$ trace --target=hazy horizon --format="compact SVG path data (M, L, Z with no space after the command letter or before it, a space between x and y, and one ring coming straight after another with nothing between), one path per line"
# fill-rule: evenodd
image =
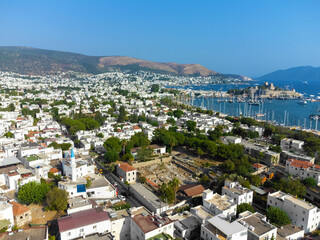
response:
M0 2L0 27L1 35L0 46L25 46L44 49L64 51L96 56L128 56L158 62L196 63L218 72L245 75L251 77L257 77L277 70L300 66L319 66L320 41L320 33L318 25L320 21L320 1L270 1L266 2L256 1L203 1L199 2L189 1L180 2L162 1L94 1L94 3L86 1L67 1L58 0L53 2L32 0L27 2L9 1L5 0Z

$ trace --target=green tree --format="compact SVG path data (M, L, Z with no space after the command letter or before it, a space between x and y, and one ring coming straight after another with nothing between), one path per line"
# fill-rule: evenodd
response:
M141 148L137 150L137 158L138 160L143 162L148 160L151 156L153 152L153 149L149 148Z
M254 210L252 206L253 205L251 205L247 203L242 203L238 205L237 206L237 216L241 213L247 211L254 212Z
M258 175L251 175L250 180L251 184L255 185L256 186L260 186L261 184L261 177Z
M36 204L43 203L44 200L46 195L50 190L50 186L49 185L45 180L41 179L41 182L39 183L35 181L32 181L19 187L17 199L21 202L25 204L31 204L35 203Z
M175 118L169 118L168 120L167 118L167 123L172 125L173 127L176 123L177 122L173 119Z
M267 219L272 223L278 226L283 226L291 223L291 221L286 212L281 209L277 207L269 207L267 210Z
M274 183L274 188L293 195L296 196L300 196L300 197L304 196L305 192L305 186L301 183L299 179L292 180L288 178L281 178L280 180Z
M120 106L118 118L118 122L124 122L127 118L125 108L124 106Z
M122 149L122 143L119 138L115 137L111 137L109 138L104 142L104 146L107 151L112 150L113 150L119 153Z
M119 160L119 153L117 151L113 150L108 150L105 154L104 156L106 160L106 161L111 162L115 162Z
M96 136L100 138L103 138L105 136L101 133L97 133Z
M8 107L8 110L12 112L15 111L15 105L12 103L10 103Z
M169 152L171 152L173 147L178 143L177 139L175 138L171 132L164 129L156 129L154 133L153 140L153 141L157 143L166 145L168 153Z
M174 116L179 119L180 118L184 115L184 112L182 110L178 109L176 110L174 110L173 113Z
M175 198L175 193L173 189L165 183L163 183L160 187L160 198L165 202L170 204L174 202Z
M235 171L235 166L234 162L230 160L227 160L222 164L222 168L225 169L226 172L231 173Z
M186 122L186 124L188 131L195 131L196 126L196 122L189 120Z
M140 176L139 178L139 182L143 184L147 182L146 177L144 176Z
M3 136L7 138L14 138L14 134L12 132L8 132L3 135Z
M209 177L205 174L201 174L203 175L201 176L199 181L200 183L205 185L209 183L210 181Z
M46 198L46 202L51 210L64 211L67 209L68 199L68 194L65 190L55 187L54 187L47 193Z
M306 186L312 188L316 187L317 186L317 182L314 178L310 177L307 178L303 180L305 181L303 181Z
M151 87L151 92L159 92L160 87L159 84L153 84Z

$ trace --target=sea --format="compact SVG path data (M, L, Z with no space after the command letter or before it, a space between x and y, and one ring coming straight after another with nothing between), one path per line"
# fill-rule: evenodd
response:
M310 119L310 115L317 113L320 109L320 102L316 101L315 102L309 101L304 105L299 104L299 100L281 100L277 99L267 100L258 106L245 103L223 101L227 99L213 98L197 97L192 101L192 105L197 106L216 111L232 116L245 116L257 118L263 120L269 121L286 126L297 127L309 129L320 130L320 121ZM308 81L307 83L302 81L287 81L283 80L281 81L268 81L279 87L289 89L295 89L298 93L303 93L305 98L310 98L317 99L320 95L320 83L317 81ZM230 89L241 89L250 86L261 85L264 81L254 81L247 84L219 84L197 85L175 86L167 86L167 87L179 89L186 89L210 91L227 91Z

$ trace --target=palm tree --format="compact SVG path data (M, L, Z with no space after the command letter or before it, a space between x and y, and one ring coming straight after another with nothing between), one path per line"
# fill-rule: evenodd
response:
M180 180L178 178L174 177L169 183L169 185L173 190L175 194L175 201L176 199L176 192L179 190L180 186Z

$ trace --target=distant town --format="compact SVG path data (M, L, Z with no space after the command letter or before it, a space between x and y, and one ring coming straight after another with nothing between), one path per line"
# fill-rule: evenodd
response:
M239 90L202 92L185 89L176 89L168 86L219 84L238 84L253 80L222 76L180 76L144 71L114 70L106 73L90 74L74 72L59 72L52 75L23 75L11 72L0 72L0 239L59 240L83 239L96 240L144 240L188 239L219 240L267 240L316 239L320 236L320 139L318 133L310 129L294 128L243 114L231 116L199 106L193 106L192 101L197 96L213 96L225 98L229 101L247 101L251 104L258 104L266 98L303 99L303 95L293 90L280 89L267 82L262 85Z

